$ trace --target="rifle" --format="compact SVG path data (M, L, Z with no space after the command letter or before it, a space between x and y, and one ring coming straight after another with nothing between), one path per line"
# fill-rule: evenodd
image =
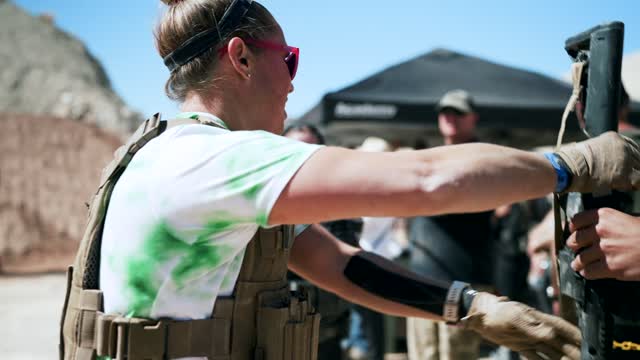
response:
M567 220L580 211L604 207L611 207L628 213L631 205L631 195L614 191L605 196L571 193L563 199L556 198L557 203L565 203L556 212L556 252L559 271L561 295L561 306L563 317L577 324L581 329L583 338L581 354L583 360L620 359L640 359L640 311L634 308L640 303L640 283L632 282L623 282L610 279L600 280L587 280L571 269L570 264L575 257L574 253L564 245L569 235ZM596 136L606 131L617 130L621 88L621 71L624 24L620 22L612 22L597 26L567 39L565 43L565 49L574 62L582 65L578 79L581 89L582 103L584 107L584 122L583 131L589 136ZM559 225L561 219L559 210L564 212L564 231Z

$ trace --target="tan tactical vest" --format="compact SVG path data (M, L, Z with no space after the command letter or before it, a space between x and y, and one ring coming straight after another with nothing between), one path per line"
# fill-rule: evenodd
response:
M320 316L311 306L304 291L292 293L288 290L286 275L289 253L293 238L293 226L285 226L259 230L248 245L233 296L216 299L212 317L208 319L184 321L165 319L158 320L126 317L120 314L103 314L102 293L98 288L101 238L107 207L113 187L136 152L150 140L160 135L168 125L157 114L142 124L126 144L116 151L114 160L103 170L100 186L90 206L87 226L74 263L67 273L67 290L62 315L59 347L61 360L85 360L103 356L115 359L142 360L160 360L187 357L207 357L211 360L282 360L316 360ZM203 123L214 125L203 120L172 120L171 126L188 123Z

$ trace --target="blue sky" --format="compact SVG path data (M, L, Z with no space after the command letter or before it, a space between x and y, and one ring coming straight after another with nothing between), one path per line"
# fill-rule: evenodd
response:
M263 4L270 10L283 27L288 43L301 48L301 61L294 85L296 89L289 97L287 108L290 117L298 117L315 105L326 92L339 89L394 64L425 53L434 48L441 47L481 57L500 63L535 71L559 78L568 71L569 60L563 49L564 40L569 36L606 21L618 20L625 22L625 54L640 51L640 1L576 1L572 0L508 1L403 0L389 1L369 0L262 0ZM105 67L114 88L130 106L146 115L159 111L168 116L174 115L178 107L165 97L163 90L168 73L153 46L152 28L164 7L159 0L115 0L107 1L73 0L13 0L33 15L45 12L54 14L56 24L82 40Z

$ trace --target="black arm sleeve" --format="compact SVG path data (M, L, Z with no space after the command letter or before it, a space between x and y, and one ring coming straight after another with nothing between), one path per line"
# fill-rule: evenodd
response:
M441 316L443 315L443 307L450 284L448 283L432 281L425 279L418 280L405 275L396 273L382 267L371 260L360 254L355 254L350 260L344 270L344 276L356 285L373 294L389 300L403 304Z

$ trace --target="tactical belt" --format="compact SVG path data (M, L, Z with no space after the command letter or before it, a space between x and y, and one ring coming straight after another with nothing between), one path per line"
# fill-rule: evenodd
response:
M205 356L211 358L217 355L228 354L229 348L219 340L221 333L229 333L229 322L224 319L208 319L184 321L164 320L157 321L134 318L126 318L121 316L107 315L100 313L97 318L96 327L96 348L98 356L107 356L118 359L129 359L133 358L148 359L157 359L178 358L196 356Z
M155 320L139 318L129 318L119 315L106 315L100 311L102 307L102 292L98 290L81 290L75 287L70 292L69 303L76 304L76 309L80 314L79 347L89 355L95 350L97 356L107 356L114 359L144 359L157 360L198 356L205 356L211 359L223 357L230 354L231 320L217 315L233 308L233 299L225 298L217 299L213 317L208 319L182 321L169 319Z

